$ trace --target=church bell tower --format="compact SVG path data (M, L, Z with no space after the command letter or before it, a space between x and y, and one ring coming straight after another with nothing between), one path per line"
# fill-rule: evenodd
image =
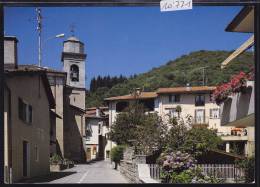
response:
M67 85L78 88L85 88L85 65L86 55L84 52L84 44L75 37L71 35L63 44L63 50L62 54L63 70L65 72L67 72Z

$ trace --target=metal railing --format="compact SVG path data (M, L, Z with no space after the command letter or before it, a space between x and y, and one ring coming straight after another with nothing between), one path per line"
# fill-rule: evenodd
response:
M162 170L162 168L157 164L149 164L150 172L150 174L151 178L156 179L154 180L160 181L160 174Z
M214 176L215 178L222 179L229 179L234 180L243 178L245 175L245 173L243 169L236 167L236 165L234 164L198 164L197 167L200 167L205 175L210 176Z
M199 117L198 116L193 118L192 119L192 124L195 125L209 124L209 117L203 117L205 116Z
M201 168L204 175L209 176L213 176L218 179L240 180L244 178L245 177L245 173L243 169L241 168L236 167L236 165L234 164L197 164L196 167L200 167ZM149 164L150 170L150 174L151 178L156 179L154 180L160 181L160 173L162 172L162 168L159 165L155 164Z

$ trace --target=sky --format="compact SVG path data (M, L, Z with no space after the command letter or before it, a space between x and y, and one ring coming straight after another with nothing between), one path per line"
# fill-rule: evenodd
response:
M233 50L239 47L243 42L249 38L250 34L240 33L225 32L226 27L234 17L241 9L241 7L195 7L191 10L187 10L170 12L161 12L159 7L46 7L42 8L43 24L42 39L43 37L43 59L42 66L60 70L62 70L61 56L63 41L67 38L71 36L71 25L75 25L75 29L74 35L85 44L85 53L87 54L86 65L86 86L89 87L90 79L99 75L103 76L108 75L112 76L121 74L127 76L146 72L155 67L166 64L169 60L173 60L185 54L199 50ZM5 7L4 22L4 27L5 35L15 36L19 39L18 50L18 64L38 64L38 42L36 12L34 7ZM47 39L61 33L66 33L64 38Z

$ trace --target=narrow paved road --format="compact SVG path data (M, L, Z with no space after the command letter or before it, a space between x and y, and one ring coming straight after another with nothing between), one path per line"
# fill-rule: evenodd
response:
M128 183L126 179L121 175L119 171L113 169L111 164L107 161L100 161L88 164L76 165L75 167L68 169L62 171L68 175L61 178L50 181L47 183Z

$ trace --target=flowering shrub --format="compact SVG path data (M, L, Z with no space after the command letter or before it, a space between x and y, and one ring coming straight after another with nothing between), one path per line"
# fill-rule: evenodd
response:
M246 86L246 81L248 80L252 80L254 77L254 71L249 71L251 72L247 73L241 71L239 74L232 76L231 80L227 83L217 86L217 87L213 93L213 95L212 96L216 103L219 104L229 97L229 95L243 91L243 90Z
M162 153L161 158L159 162L162 165L163 169L164 170L168 172L176 172L178 173L184 170L188 169L192 167L195 167L196 160L189 154L187 153L183 153L179 151L175 152L173 152L166 154L168 153Z
M158 161L158 164L162 166L162 170L161 177L163 183L218 183L219 181L213 177L211 177L205 176L200 168L195 166L195 165L197 161L189 154L178 151L176 152L166 153L162 153Z
M158 164L162 166L162 173L161 177L163 182L172 182L171 179L173 175L177 175L184 171L195 167L195 163L196 161L191 155L187 153L183 153L179 151L175 152L167 153L162 153L160 157L159 156Z

